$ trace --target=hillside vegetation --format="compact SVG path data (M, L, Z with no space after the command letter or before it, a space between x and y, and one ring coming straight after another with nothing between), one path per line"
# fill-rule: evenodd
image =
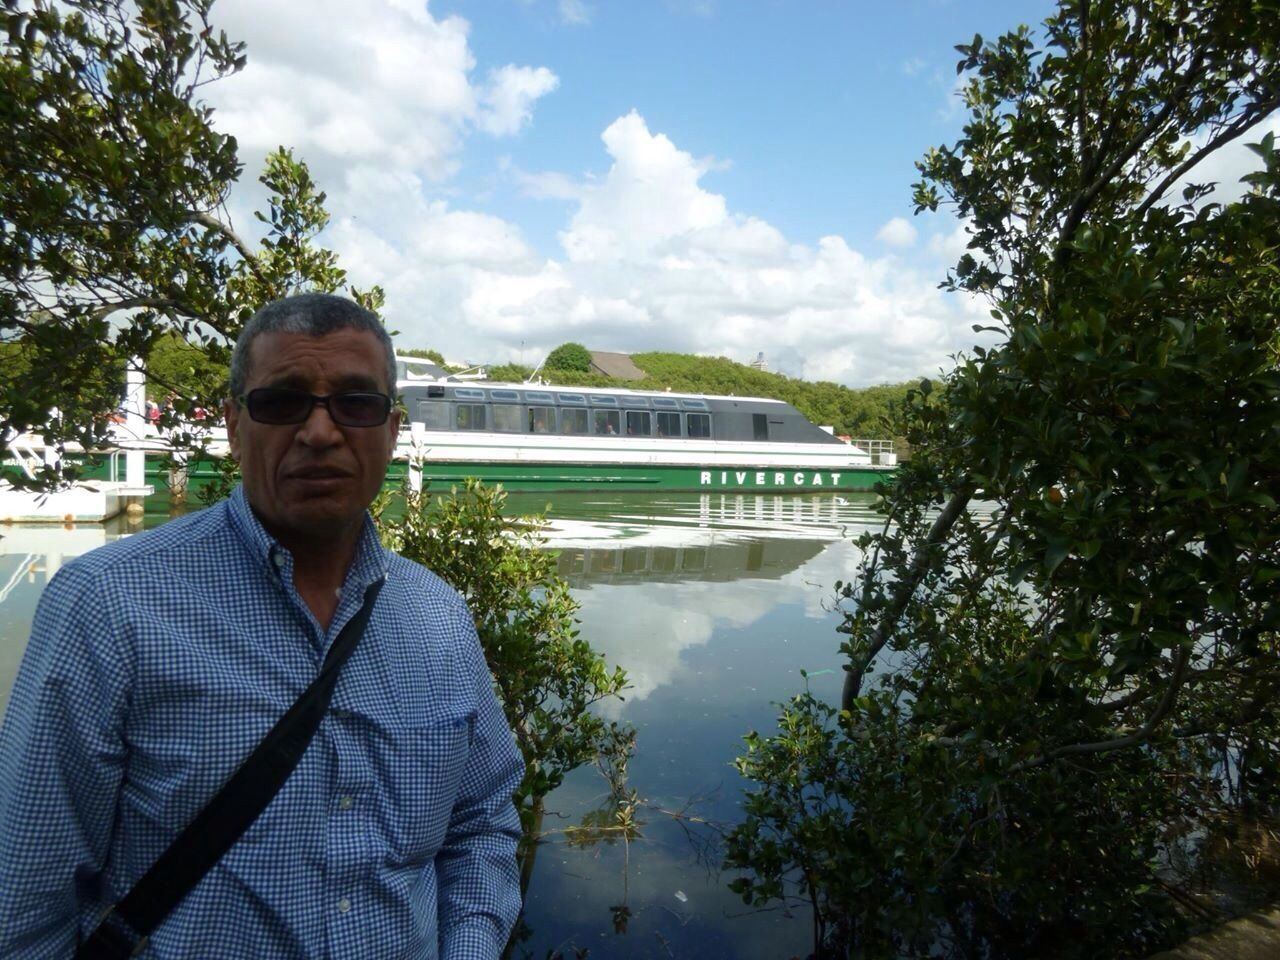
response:
M861 438L890 438L897 434L895 410L913 384L880 385L855 390L829 381L806 381L756 369L721 357L709 358L673 353L652 352L634 355L631 359L649 375L645 382L656 381L675 390L768 397L790 402L816 424L834 426L837 432Z

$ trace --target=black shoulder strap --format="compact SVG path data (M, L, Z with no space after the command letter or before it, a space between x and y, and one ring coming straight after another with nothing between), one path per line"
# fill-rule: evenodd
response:
M101 920L87 940L77 950L74 960L118 960L139 952L154 929L236 842L277 794L297 765L318 728L330 702L339 672L358 644L384 581L380 579L367 588L362 606L336 638L317 677L216 794L131 889Z

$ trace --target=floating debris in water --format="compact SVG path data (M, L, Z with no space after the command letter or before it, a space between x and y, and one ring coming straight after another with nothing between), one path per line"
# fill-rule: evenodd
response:
M676 890L674 894L676 899L683 903L687 903L688 899L687 895L681 890Z

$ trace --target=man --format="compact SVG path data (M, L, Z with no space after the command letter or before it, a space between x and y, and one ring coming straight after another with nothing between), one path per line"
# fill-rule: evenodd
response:
M141 957L497 958L520 904L514 849L520 828L510 799L523 771L463 600L432 573L382 548L366 509L380 488L397 436L394 363L389 338L375 316L339 296L303 295L268 304L248 322L233 355L226 419L231 451L240 461L242 485L220 505L91 552L62 568L43 594L0 739L0 957L69 957L106 909L126 893L312 681L335 637L361 606L367 585L386 577L363 636L339 676L329 709L295 771L252 826L153 933Z

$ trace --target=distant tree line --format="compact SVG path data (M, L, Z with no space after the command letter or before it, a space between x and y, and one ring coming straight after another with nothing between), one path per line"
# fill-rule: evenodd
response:
M431 361L444 369L453 369L446 361L440 352L433 349L407 348L409 349L397 349L396 353L401 356L405 356L426 359Z

